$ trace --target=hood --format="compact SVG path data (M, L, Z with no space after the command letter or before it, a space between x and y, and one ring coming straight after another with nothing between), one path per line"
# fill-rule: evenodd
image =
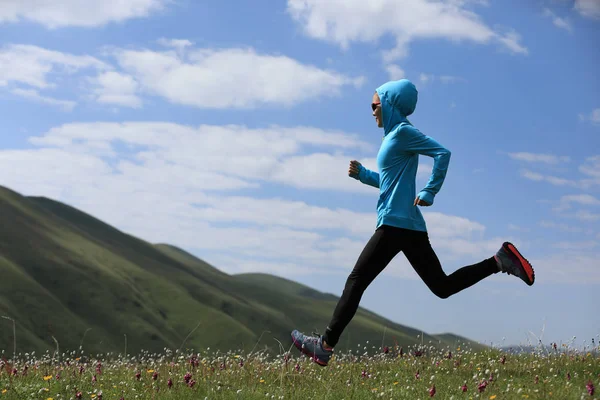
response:
M399 124L403 122L411 123L406 118L415 111L418 98L418 92L414 84L410 81L405 79L394 81L390 81L382 85L376 89L381 101L382 113L382 119L384 127L384 135L386 135Z

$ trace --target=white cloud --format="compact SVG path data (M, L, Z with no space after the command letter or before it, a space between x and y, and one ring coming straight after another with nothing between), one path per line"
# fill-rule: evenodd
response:
M52 29L70 26L87 27L98 27L111 22L121 22L131 18L146 17L152 13L161 10L167 0L106 0L100 1L78 0L54 0L50 1L38 0L3 0L0 9L0 22L18 22L22 20L31 21Z
M594 19L600 19L600 2L597 0L575 0L574 9L578 11L582 16Z
M76 104L74 101L62 100L40 95L38 91L34 89L21 89L17 88L10 91L17 95L34 101L59 107L66 111L72 111Z
M580 210L575 213L575 217L580 220L583 221L592 222L600 220L600 213L594 213L587 210Z
M585 122L588 121L592 124L596 126L600 126L600 108L597 108L593 110L588 114L580 113L579 112L578 117L581 122Z
M516 160L529 162L536 163L544 163L554 165L561 163L566 163L570 161L570 157L566 156L560 156L549 154L545 154L522 152L517 152L515 153L508 153L509 157Z
M579 185L578 181L557 177L553 176L545 175L532 171L524 169L526 170L521 170L521 176L527 179L535 181L545 181L553 185L558 186L569 186L578 187Z
M142 105L142 99L136 95L139 89L139 84L130 76L113 71L109 71L101 74L94 78L89 78L89 81L97 87L93 91L96 100L100 103L111 104L135 108L140 108Z
M412 40L444 38L456 42L466 40L482 44L487 44L493 41L500 43L512 52L527 54L527 49L520 45L518 35L512 31L506 34L495 32L475 13L466 8L467 2L450 0L446 1L404 0L401 5L392 0L377 0L366 2L357 0L331 1L327 2L316 0L288 0L287 11L296 22L300 23L308 36L338 44L345 49L353 42L373 43L385 36L392 35L396 42L396 47L384 53L384 61L390 62L399 57L406 55L408 45Z
M600 205L600 200L591 195L587 194L581 194L577 195L567 195L561 197L561 202L569 204L572 203L576 203L584 205Z
M207 49L187 49L184 57L172 51L158 52L147 50L140 51L120 50L115 54L121 67L139 83L144 91L164 97L173 103L208 108L240 108L249 109L267 105L282 106L286 107L314 98L339 96L341 87L361 87L365 77L349 77L336 72L301 63L287 56L261 54L252 49L233 48L219 50Z
M544 8L543 15L547 17L551 18L554 25L559 28L564 29L570 32L572 31L572 28L570 24L566 18L562 18L557 16L554 12L547 8Z
M600 155L596 156L588 157L580 167L578 170L589 178L582 179L581 183L583 188L588 188L595 185L600 185Z
M566 284L570 283L585 284L600 284L600 271L597 266L600 254L588 253L583 253L580 249L571 251L565 250L560 253L548 255L543 257L537 257L529 259L536 270L536 280L540 283L557 283Z
M581 227L566 225L568 224L557 223L553 221L549 221L543 220L538 224L542 227L546 228L550 228L559 230L563 232L574 233L580 233L584 231Z
M466 82L466 79L460 77L448 75L438 75L432 74L420 73L419 79L422 84L426 84L429 82L433 82L438 80L443 83L446 84L460 82Z
M0 49L0 79L5 85L14 82L31 86L40 89L57 87L55 83L49 81L49 77L57 73L62 73L71 74L81 69L89 68L102 70L111 68L107 64L95 58L88 55L76 55L49 50L32 45L13 44L7 45Z
M406 77L405 72L405 71L396 64L391 64L386 67L390 81L391 80L398 80L402 79Z

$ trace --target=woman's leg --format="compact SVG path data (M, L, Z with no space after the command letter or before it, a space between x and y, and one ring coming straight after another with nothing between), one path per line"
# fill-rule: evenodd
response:
M406 240L403 250L408 260L424 282L435 295L441 298L447 298L478 282L487 277L499 272L498 264L493 256L475 264L463 267L447 276L443 270L439 260L431 246L427 232L411 231Z
M339 338L343 331L355 315L364 292L369 285L383 270L398 253L402 247L402 239L398 234L397 229L385 226L383 226L377 229L361 253L352 271L347 279L343 293L333 313L332 319L326 329L323 339L328 346L333 347L338 343Z

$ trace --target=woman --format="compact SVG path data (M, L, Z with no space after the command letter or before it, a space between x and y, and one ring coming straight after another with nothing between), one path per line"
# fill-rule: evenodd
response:
M366 184L381 189L377 207L378 214L376 230L360 255L346 282L344 290L324 335L308 336L296 330L292 331L292 339L296 347L320 365L326 366L343 331L354 316L363 293L368 286L399 252L403 252L414 269L431 291L440 298L447 298L491 275L501 272L516 276L530 286L534 283L535 275L531 265L510 242L504 242L495 255L478 263L461 268L450 275L446 275L430 243L425 222L418 206L431 206L444 181L450 158L450 151L433 139L423 134L411 124L407 117L415 111L418 95L416 87L407 79L388 82L376 89L373 96L372 109L377 125L384 130L384 137L377 158L378 173L367 169L355 160L350 162L349 176ZM428 183L415 197L416 187L415 180L417 172L419 153L434 158L432 174Z

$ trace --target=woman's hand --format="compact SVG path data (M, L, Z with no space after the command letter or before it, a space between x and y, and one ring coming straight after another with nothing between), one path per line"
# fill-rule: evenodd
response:
M419 205L420 206L430 206L430 204L419 198L419 196L418 195L415 199L414 204L415 206Z
M349 176L354 178L358 178L359 173L360 169L361 163L355 160L352 160L350 163L348 173Z

